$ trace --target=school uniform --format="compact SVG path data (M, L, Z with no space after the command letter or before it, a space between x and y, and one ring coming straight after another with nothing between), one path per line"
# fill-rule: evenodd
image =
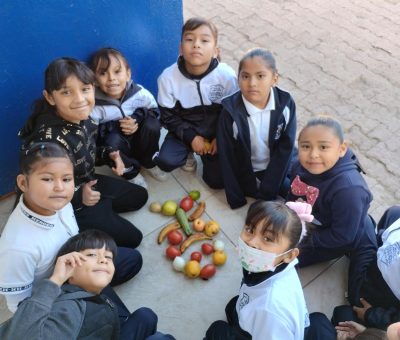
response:
M270 98L265 109L261 110L257 108L245 99L240 91L222 100L223 109L220 116L217 133L217 142L223 180L227 200L232 209L240 207L246 204L245 196L268 200L275 199L279 193L287 175L294 147L296 131L296 110L294 101L290 94L274 86L270 93Z
M186 71L183 58L179 57L178 61L163 71L158 80L158 100L161 116L161 121L168 133L158 155L153 159L163 171L169 172L185 164L188 153L192 151L191 143L195 136L199 135L211 141L215 138L218 118L221 111L221 99L237 91L238 87L235 73L227 64L219 63L217 59L212 60L208 69L204 74L197 76L192 75ZM213 187L220 187L222 183L219 169L218 156L205 155L201 157L203 162L203 178L207 184Z
M34 131L24 141L26 146L35 142L54 142L62 145L70 154L73 160L75 184L75 193L71 202L74 208L80 231L93 228L101 230L113 237L117 245L123 247L135 248L139 245L143 237L141 232L130 222L118 215L118 213L138 210L146 203L148 196L146 189L139 186L122 180L107 176L95 174L95 165L108 164L112 166L113 162L109 159L109 153L113 150L109 147L96 147L96 141L98 125L90 118L82 121L78 124L68 122L54 114L42 114L37 119ZM94 179L98 181L94 188L101 193L101 200L94 206L85 206L82 202L82 189L84 184Z
M119 150L126 169L130 169L122 177L129 179L134 178L139 172L141 167L151 168L155 165L152 159L153 155L159 150L158 141L159 143L161 125L158 119L158 108L157 103L151 93L141 86L131 81L127 84L126 90L124 95L120 100L111 98L105 94L97 87L95 93L96 105L90 115L93 120L99 124L99 132L96 145L101 146L109 147L113 150ZM127 136L121 131L119 120L129 116L137 121L138 129L134 134Z

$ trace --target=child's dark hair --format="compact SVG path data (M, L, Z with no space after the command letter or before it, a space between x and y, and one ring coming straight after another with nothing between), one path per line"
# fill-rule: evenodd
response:
M90 66L93 72L99 72L101 73L107 71L111 63L111 57L115 57L116 59L120 58L124 63L127 70L131 70L129 64L126 58L122 53L122 52L114 48L109 47L105 47L95 52L91 58Z
M278 73L275 59L271 52L265 49L261 48L256 48L249 50L242 58L239 63L238 72L239 75L243 65L243 63L247 60L256 57L260 57L264 62L267 68L269 68L274 74Z
M366 330L356 335L353 339L362 340L386 340L388 339L387 334L386 332L380 329L374 328L367 328Z
M194 17L189 19L188 19L184 24L182 28L181 37L181 41L183 40L184 34L185 32L190 31L196 30L199 27L204 25L208 27L211 31L214 38L216 45L218 41L218 30L216 26L210 21L204 18L198 17Z
M302 231L302 223L296 212L291 209L282 202L278 201L268 201L258 200L251 204L248 210L245 222L246 226L254 228L259 224L262 223L262 234L266 233L267 231L273 235L274 239L278 239L284 234L290 241L289 249L293 248L299 243Z
M100 249L104 247L113 254L113 259L115 259L117 252L117 246L113 238L106 233L102 231L94 229L89 229L78 234L72 237L64 243L64 244L60 249L56 257L57 258L64 255L74 251L79 252L86 249Z
M332 129L335 134L339 139L341 144L342 143L344 142L344 133L341 125L338 120L335 119L327 115L318 115L318 116L311 118L306 124L300 132L299 135L298 139L300 139L302 132L303 131L307 128L322 125L320 126L325 126Z
M74 75L84 84L95 84L95 77L92 71L82 62L76 59L65 57L54 59L48 66L45 71L44 80L44 88L50 95L53 91L60 90L65 83L68 77ZM32 113L19 133L20 138L27 138L33 131L37 119L40 115L48 113L55 114L56 112L55 107L51 105L42 97L35 102L33 106Z
M46 142L41 142L37 143L34 143L26 147L22 147L20 152L19 163L19 174L30 175L36 164L48 158L66 158L70 160L72 165L73 162L71 157L65 148L60 145L56 143ZM18 204L22 192L17 185L16 190L17 195L14 207Z

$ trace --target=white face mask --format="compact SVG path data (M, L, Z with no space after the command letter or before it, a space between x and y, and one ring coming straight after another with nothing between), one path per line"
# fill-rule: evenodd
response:
M287 253L293 249L288 250L281 254L277 254L253 248L253 247L248 246L239 236L238 245L239 259L244 269L250 272L256 273L261 272L270 271L274 272L277 266L274 266L274 262L276 258Z

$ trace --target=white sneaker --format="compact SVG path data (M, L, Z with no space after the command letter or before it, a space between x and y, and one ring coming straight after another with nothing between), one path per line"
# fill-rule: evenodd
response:
M161 182L164 182L168 180L168 174L160 169L158 166L154 166L153 168L146 169L146 170L152 177Z
M193 152L190 152L187 157L186 164L180 168L183 170L189 172L195 172L197 167L197 162L194 156Z
M128 180L129 182L140 186L146 189L148 188L147 184L143 176L139 173L136 177L133 178Z

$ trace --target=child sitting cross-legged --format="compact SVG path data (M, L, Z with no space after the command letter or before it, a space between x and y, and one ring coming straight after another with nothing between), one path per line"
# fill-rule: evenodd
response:
M117 308L107 296L101 294L102 290L110 284L115 270L113 260L116 254L117 247L113 239L104 232L96 230L88 230L69 239L60 249L53 273L49 279L42 280L35 285L31 297L22 301L13 317L0 327L0 334L2 339L25 339L27 334L33 339L158 339L173 339L173 337L159 333L153 335L156 331L157 318L154 313L146 308L140 308L130 315L125 323L121 324L121 331Z

